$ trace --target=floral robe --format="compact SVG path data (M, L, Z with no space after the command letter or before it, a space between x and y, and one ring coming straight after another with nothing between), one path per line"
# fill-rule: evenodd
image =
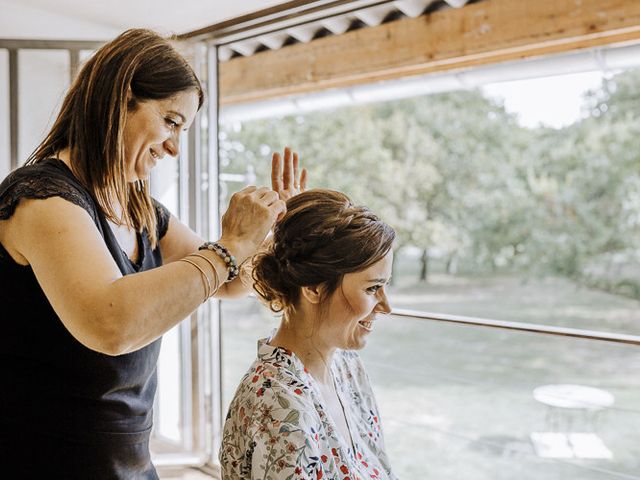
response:
M317 383L294 354L286 349L268 345L269 338L258 341L258 357L242 380L231 403L224 427L220 458L223 480L249 479L272 480L398 480L391 470L384 446L379 413L372 389L361 360L356 351L335 351L331 368L340 400L345 409L345 415L352 439L343 439L323 403Z

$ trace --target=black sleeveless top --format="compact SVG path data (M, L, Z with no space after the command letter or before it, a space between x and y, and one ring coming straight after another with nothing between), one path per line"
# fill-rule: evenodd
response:
M148 442L152 423L152 411L157 381L156 368L160 345L159 340L135 352L119 356L104 355L82 345L67 331L47 300L30 267L17 264L0 244L0 303L3 312L0 347L0 470L5 478L49 478L94 480L105 479L158 479L150 459ZM22 198L41 199L58 196L85 209L93 219L121 272L125 275L154 268L163 264L159 248L152 250L146 232L138 236L139 262L134 264L119 246L103 214L90 194L75 178L68 167L58 159L49 159L37 164L18 168L0 184L0 221L10 218ZM170 212L156 201L159 239L166 234Z

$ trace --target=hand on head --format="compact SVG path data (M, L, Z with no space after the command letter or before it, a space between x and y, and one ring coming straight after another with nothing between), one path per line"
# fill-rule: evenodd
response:
M306 190L307 176L307 170L299 168L299 158L297 153L286 147L282 159L279 153L274 153L272 157L272 169L271 174L272 188L251 186L246 187L232 196L229 207L222 219L222 235L221 242L232 244L237 251L236 257L242 258L253 254L262 244L274 224L282 218L286 212L286 200Z
M232 195L228 209L222 218L222 232L221 243L228 245L231 251L236 252L235 256L241 259L253 254L262 243L278 217L286 212L286 203L281 200L276 192L265 187L248 186Z

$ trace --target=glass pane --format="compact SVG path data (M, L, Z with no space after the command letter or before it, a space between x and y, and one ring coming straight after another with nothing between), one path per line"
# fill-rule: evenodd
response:
M415 478L493 480L563 480L567 479L600 480L623 478L640 480L640 348L626 345L446 324L392 316L379 320L362 355L378 399L388 451L399 478Z
M497 83L462 89L460 83L438 84L431 95L417 94L400 100L359 102L352 94L349 106L315 111L296 109L297 100L270 101L271 116L261 106L260 118L242 118L221 111L220 150L222 205L227 205L230 194L248 184L269 185L270 156L288 145L296 149L309 173L310 187L338 189L370 207L397 229L399 239L389 297L395 308L640 335L639 178L637 158L640 70L561 76L545 76L522 83ZM628 345L391 317L381 319L362 354L378 396L389 452L399 478L474 479L640 479L640 376L640 349ZM278 323L254 298L240 303L222 304L223 413L255 353L256 342ZM242 105L243 112L252 112L252 105ZM432 90L426 82L420 92Z
M151 172L151 176L150 183L152 195L155 198L168 208L174 215L179 216L179 163L178 159L167 155L155 167Z
M19 66L18 70L19 86L19 141L18 160L21 165L42 140L53 123L61 105L63 97L70 83L70 62L68 50L19 50L18 55Z
M350 106L308 112L302 109L291 115L223 123L220 130L221 176L225 204L230 193L250 182L269 186L270 155L288 145L296 149L309 172L310 186L342 190L356 202L366 204L397 229L398 237L392 291L396 308L640 335L640 171L636 154L640 150L637 93L640 88L640 69L611 72L593 72L496 83L465 89L452 83L449 91L383 102L359 103L354 100ZM428 76L420 91L428 90Z
M163 337L158 366L158 386L155 410L154 435L156 439L152 446L157 450L162 451L168 448L160 445L157 440L161 439L180 446L184 439L182 411L183 390L185 386L182 376L182 365L180 325L179 324L166 333ZM170 210L174 215L178 215L179 208L178 195L179 188L178 173L178 159L167 156L152 171L150 183L152 195Z
M166 440L170 440L179 445L183 438L181 411L181 404L183 383L181 374L180 337L179 327L175 326L163 336L161 349L158 364L158 386L155 411L154 433Z
M10 125L9 92L9 57L8 50L4 49L0 49L0 182L10 172Z

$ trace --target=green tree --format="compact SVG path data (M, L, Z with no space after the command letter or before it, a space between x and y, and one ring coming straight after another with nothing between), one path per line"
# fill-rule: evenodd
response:
M220 138L222 166L225 173L255 173L257 183L267 184L271 153L289 145L299 151L310 174L311 186L331 188L347 192L356 202L367 204L398 230L398 247L417 247L422 251L420 278L426 280L431 269L430 260L437 259L452 272L456 263L466 270L480 273L510 270L559 274L580 279L594 260L607 255L636 249L640 219L637 207L640 196L640 121L640 74L634 71L616 75L586 97L585 106L589 115L582 121L563 129L522 128L500 103L485 98L480 91L458 91L403 100L223 126Z
M538 226L532 233L528 247L542 266L554 272L576 279L582 279L593 261L618 252L629 252L637 249L638 227L637 201L640 182L640 124L637 120L640 113L640 74L636 71L629 71L604 81L602 87L589 93L585 99L587 118L562 130L542 129L536 131L536 138L525 152L529 170L528 177L529 188L538 205L533 212L532 225Z

